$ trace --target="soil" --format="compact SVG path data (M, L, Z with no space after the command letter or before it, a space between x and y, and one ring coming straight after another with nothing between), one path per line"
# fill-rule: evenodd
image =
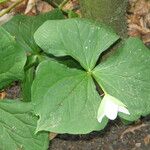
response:
M111 121L107 127L106 127L104 131L98 132L94 132L90 134L86 135L71 135L65 134L59 135L54 139L52 141L49 150L150 150L150 115L149 117L142 119L138 125L123 125L119 120L112 122ZM123 135L125 136L122 135L124 131L128 131L129 132ZM131 133L132 129L138 129L133 132L132 131Z

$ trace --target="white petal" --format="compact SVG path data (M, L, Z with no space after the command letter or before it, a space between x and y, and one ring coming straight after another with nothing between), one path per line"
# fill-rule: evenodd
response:
M130 115L130 113L127 108L120 106L119 107L119 112L120 112Z
M97 117L98 122L100 122L101 123L103 118L104 118L105 115L103 114Z
M124 104L119 100L112 96L108 94L105 94L105 95L102 100L99 107L98 112L98 117L97 115L98 122L100 122L101 123L104 116L105 116L109 119L111 120L115 120L117 117L118 112L120 112L130 115L130 113L126 107L126 105Z
M111 120L113 120L117 118L117 114L118 112L119 106L111 100L107 100L105 104L105 110L104 111L106 116Z
M101 123L104 116L105 116L104 112L105 104L105 99L102 99L102 100L99 106L98 111L97 118L98 122L100 122Z

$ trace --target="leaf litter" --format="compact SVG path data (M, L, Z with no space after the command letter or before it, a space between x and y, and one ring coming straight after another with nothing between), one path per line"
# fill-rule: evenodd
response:
M143 41L145 44L150 45L150 1L148 0L130 0L130 7L128 11L128 33L129 35L134 37L137 36L135 37L140 37Z

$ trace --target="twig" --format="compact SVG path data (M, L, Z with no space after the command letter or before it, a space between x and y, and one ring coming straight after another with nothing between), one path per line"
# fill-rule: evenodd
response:
M67 4L69 0L63 0L63 1L59 6L60 10L61 9Z
M120 139L123 139L124 135L131 132L132 133L134 133L135 130L139 130L144 127L148 126L148 124L145 124L144 123L134 126L132 126L128 128L123 132L122 133L120 137Z
M22 2L25 0L18 0L9 7L1 12L0 13L0 17L1 17L6 14L8 13L14 8Z
M57 3L52 0L51 1L45 0L43 0L50 4L53 8L58 8L59 7Z

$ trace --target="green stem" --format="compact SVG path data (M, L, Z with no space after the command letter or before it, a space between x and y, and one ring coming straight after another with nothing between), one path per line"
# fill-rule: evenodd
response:
M63 0L63 1L59 6L60 10L61 9L67 4L69 0Z
M1 17L6 14L8 13L14 8L22 2L25 0L17 0L16 2L11 5L11 6L4 10L5 11L0 12L0 17Z
M98 81L94 73L94 70L91 75L94 80L95 80L97 84L103 92L105 96L107 93L105 89L101 83L99 82Z

